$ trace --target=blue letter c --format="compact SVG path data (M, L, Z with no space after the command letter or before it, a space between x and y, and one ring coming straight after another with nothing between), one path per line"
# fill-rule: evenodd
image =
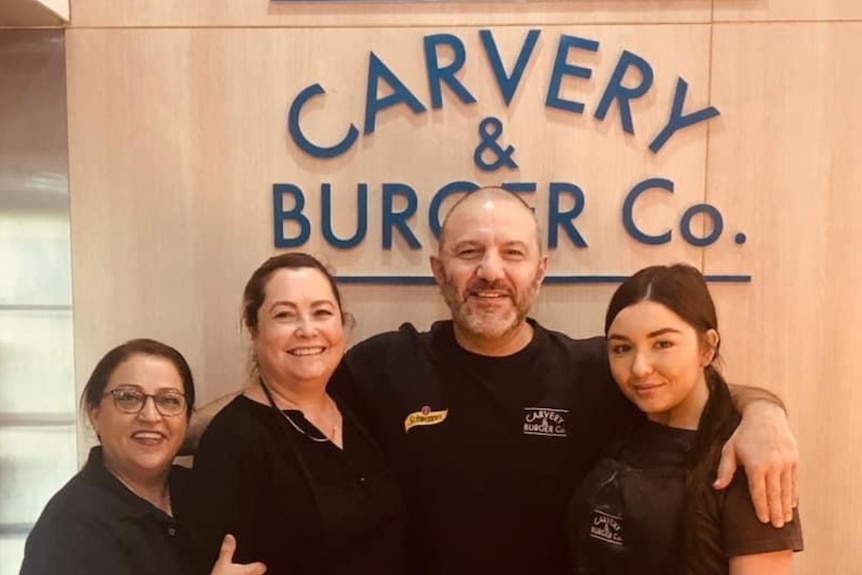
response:
M648 245L659 245L667 243L671 241L671 230L658 235L649 235L641 231L636 225L633 218L633 211L634 205L639 196L644 192L651 189L657 188L665 190L672 194L674 190L674 185L671 180L660 178L651 178L638 183L627 195L624 201L623 208L623 223L627 232L632 238L641 243Z
M299 124L299 118L304 104L313 97L325 94L325 90L317 83L306 88L298 95L290 106L288 124L290 136L300 149L317 158L334 158L349 150L358 137L360 131L351 123L347 134L341 142L334 146L328 147L319 146L313 143L303 134Z

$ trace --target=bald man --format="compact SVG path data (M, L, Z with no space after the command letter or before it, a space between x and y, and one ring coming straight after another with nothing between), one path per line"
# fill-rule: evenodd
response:
M350 349L329 388L371 428L402 486L409 507L411 543L410 574L561 574L570 572L564 540L564 518L568 499L616 429L641 416L619 391L610 376L604 339L575 340L544 328L527 316L547 270L547 256L542 252L539 229L531 210L519 197L500 188L483 188L462 198L445 217L437 252L429 263L453 318L435 323L428 332L419 332L411 325L370 338ZM729 484L737 458L745 464L760 517L779 525L791 515L795 491L796 447L782 410L765 401L743 402L744 422L725 450L718 486Z

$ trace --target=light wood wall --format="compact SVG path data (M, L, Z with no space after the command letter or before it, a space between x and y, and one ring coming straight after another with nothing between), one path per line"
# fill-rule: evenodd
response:
M59 27L69 21L69 0L4 0L0 5L0 28L22 28Z
M794 574L862 574L862 497L857 486L862 464L853 446L862 444L861 390L853 378L862 312L862 228L855 222L862 207L862 145L858 54L862 51L862 3L849 0L719 0L410 4L278 4L225 0L134 2L73 0L67 47L76 363L79 386L104 350L128 337L151 336L176 344L192 362L204 401L242 384L247 346L239 327L240 290L252 269L273 252L270 187L277 182L292 182L306 189L307 213L317 213L316 185L330 181L338 195L337 229L350 230L356 182L370 183L369 235L361 247L344 252L328 248L321 239L318 218L306 249L322 256L341 273L427 275L426 262L433 245L423 222L431 193L450 180L537 182L539 191L530 199L545 214L548 181L570 181L583 187L588 207L577 223L591 247L580 251L564 243L552 256L551 274L626 274L653 262L689 261L710 274L750 273L752 283L713 286L721 311L725 370L730 379L776 389L786 400L802 452L802 510L808 551L797 556ZM298 151L284 133L288 103L303 88L318 81L327 89L326 105L303 121L322 138L339 136L349 121L361 127L368 53L373 49L430 108L422 52L423 35L449 32L464 41L468 60L460 77L480 103L463 107L444 89L444 109L414 117L401 106L380 114L376 133L336 160L315 160ZM637 180L657 176L673 179L676 193L646 195L636 215L643 227L656 232L676 223L683 208L702 201L716 205L724 216L725 234L708 249L689 247L678 236L661 248L639 245L623 233L619 213L623 195ZM447 312L433 287L347 286L345 303L358 319L355 341L408 320L424 327ZM612 286L545 286L534 313L541 322L576 335L597 334ZM623 135L615 108L602 123L591 117L622 50L636 53L651 63L656 76L650 95L632 105L636 135ZM566 96L587 103L583 117L547 109L543 103L559 35L577 35L600 41L599 53L578 59L594 69L592 80L566 84ZM379 184L385 180L411 184L421 197L415 228L426 249L413 253L397 243L391 253L380 251ZM540 41L511 108L502 106L477 35L480 28L491 28L507 62L511 62L529 28L542 29ZM688 109L716 105L722 116L679 133L657 156L645 149L667 116L677 76L689 81ZM504 142L515 145L520 171L482 174L472 164L478 122L489 114L505 121ZM745 245L731 241L737 231L747 234Z

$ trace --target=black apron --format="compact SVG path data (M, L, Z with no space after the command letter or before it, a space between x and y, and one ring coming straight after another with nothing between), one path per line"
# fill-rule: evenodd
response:
M318 511L325 544L320 547L328 551L321 560L328 568L313 568L312 573L353 573L363 561L360 557L348 556L338 551L347 549L356 550L360 553L365 546L360 541L372 539L380 534L392 531L391 522L404 526L406 513L399 487L391 471L387 468L374 474L364 475L348 482L336 485L321 485L315 478L314 474L295 443L293 435L266 385L262 385L271 407L277 412L282 423L285 437L312 494ZM400 575L403 571L403 556L387 558L386 564L376 565L375 575ZM351 412L343 406L338 406L341 413L379 453L379 448L369 433ZM404 545L399 545L398 551L403 553Z
M620 460L618 451L615 455L601 459L580 485L570 503L568 525L572 560L579 575L671 575L677 571L677 560L683 545L682 534L680 530L682 514L686 504L685 470L682 465L667 465L642 469L630 465Z

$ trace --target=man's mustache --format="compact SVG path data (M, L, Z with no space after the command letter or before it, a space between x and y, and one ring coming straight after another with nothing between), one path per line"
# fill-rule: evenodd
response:
M471 293L481 291L498 291L503 292L511 298L515 297L513 291L507 283L499 280L491 282L482 279L478 279L469 284L466 291L468 296Z

